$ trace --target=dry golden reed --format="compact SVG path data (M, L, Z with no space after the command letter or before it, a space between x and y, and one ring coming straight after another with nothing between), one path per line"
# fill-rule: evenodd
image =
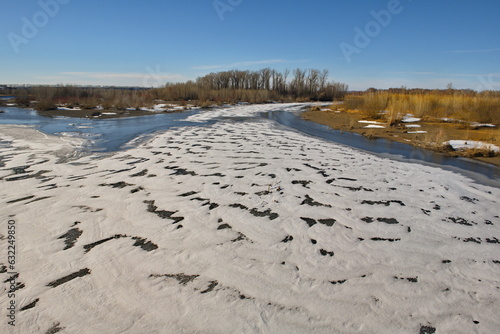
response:
M366 113L368 117L379 118L384 115L387 119L388 123L393 124L399 121L405 114L411 114L425 119L436 118L447 118L471 122L488 123L500 124L500 94L489 94L485 93L463 94L459 93L445 94L432 93L412 94L382 92L367 92L362 95L349 95L345 97L345 107L348 109L357 109ZM382 111L389 111L383 114L379 112Z

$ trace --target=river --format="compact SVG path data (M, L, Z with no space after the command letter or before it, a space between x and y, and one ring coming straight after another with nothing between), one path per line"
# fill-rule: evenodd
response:
M193 110L176 113L162 113L154 115L108 119L88 119L61 117L50 118L39 116L35 110L10 107L2 108L4 112L0 114L0 124L11 124L33 126L42 132L47 134L83 138L87 140L86 150L92 152L110 152L122 150L131 146L130 142L134 140L134 145L145 140L158 131L164 131L172 128L188 126L203 126L216 122L217 118L200 122L188 121L188 117L199 114L201 110ZM276 110L266 112L263 106L264 112L255 114L254 119L259 118L269 119L278 123L289 130L299 131L305 134L321 138L395 160L411 162L434 166L460 173L468 176L480 183L500 187L500 167L465 158L452 158L438 153L415 148L409 145L381 139L368 139L358 134L351 133L334 130L326 126L304 120L300 116L300 107L295 112Z

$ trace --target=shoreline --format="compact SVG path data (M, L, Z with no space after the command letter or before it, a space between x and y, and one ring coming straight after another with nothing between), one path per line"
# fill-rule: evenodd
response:
M36 111L39 116L51 118L56 117L65 117L91 119L108 119L130 117L147 116L160 114L167 113L176 113L181 112L184 110L172 111L158 111L158 112L146 110L100 110L87 109L83 110L56 110L40 111Z
M480 161L489 164L500 167L500 155L493 157L477 157L464 155L459 151L448 151L441 149L437 149L429 145L422 145L423 141L430 136L438 136L438 127L437 123L427 123L421 128L429 131L429 134L412 134L405 132L405 128L397 127L389 127L385 129L369 128L365 128L366 124L357 122L365 119L361 113L327 111L323 110L307 110L301 114L302 119L324 125L336 130L360 134L366 137L374 139L385 139L391 141L407 144L417 148L421 148L443 154L450 157L464 157ZM489 129L481 131L498 131L498 129L492 130ZM458 130L457 133L452 133L453 136L458 136ZM482 130L470 130L472 131L480 131ZM452 139L460 139L458 138L449 138Z

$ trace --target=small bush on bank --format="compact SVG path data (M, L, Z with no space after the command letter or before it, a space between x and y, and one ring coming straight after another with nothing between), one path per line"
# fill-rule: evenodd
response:
M39 111L46 111L53 110L57 109L57 107L53 101L51 100L41 100L36 103L36 105L35 109Z

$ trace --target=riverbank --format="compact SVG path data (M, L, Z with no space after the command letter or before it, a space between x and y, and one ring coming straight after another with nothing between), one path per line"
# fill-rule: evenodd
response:
M445 148L441 145L435 145L436 141L443 142L450 140L465 140L484 141L500 147L500 137L498 127L484 127L472 128L459 123L436 120L422 120L412 123L403 123L398 126L394 127L387 126L383 120L377 120L371 119L361 112L350 112L344 111L338 112L326 107L321 108L313 108L301 114L303 119L325 125L337 130L357 133L370 138L380 138L403 143L422 148L442 153L446 155L458 157L463 156L498 166L500 166L500 157L497 153L495 157L475 156L473 152L452 151L449 147ZM482 155L485 152L475 152Z
M109 110L87 109L60 108L52 110L37 111L38 115L45 117L55 117L60 116L64 117L81 118L111 119L115 118L132 117L152 115L160 113L174 113L192 109L194 107L186 107L178 106L167 108L154 106L153 108L142 108L138 109L132 108L125 110Z

